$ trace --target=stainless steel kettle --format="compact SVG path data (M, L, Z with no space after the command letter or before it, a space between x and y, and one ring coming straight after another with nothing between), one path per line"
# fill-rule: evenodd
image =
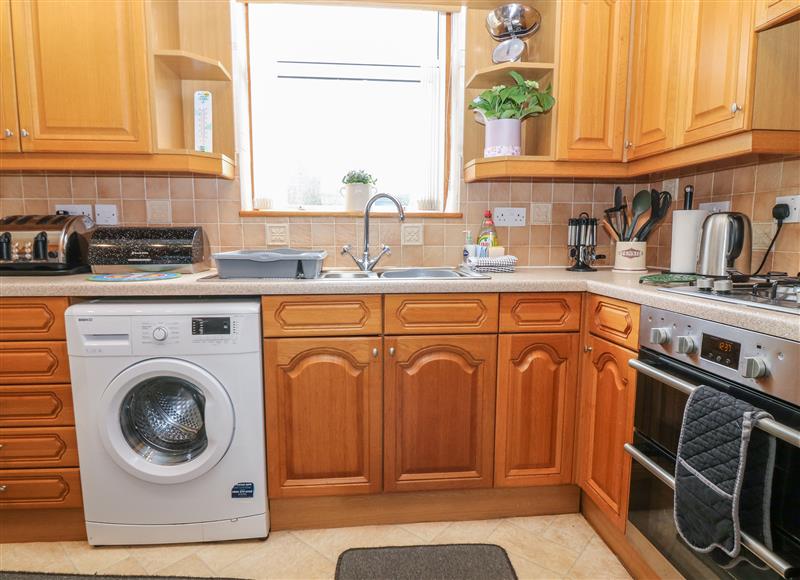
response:
M697 273L704 276L724 277L733 274L750 274L752 249L752 231L750 219L744 214L737 212L722 212L709 215L703 222L699 255L697 265Z

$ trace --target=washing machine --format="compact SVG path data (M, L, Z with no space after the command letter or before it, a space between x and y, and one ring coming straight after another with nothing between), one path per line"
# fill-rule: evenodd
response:
M95 545L194 542L266 537L268 533L260 311L258 300L181 301L123 301L106 300L73 305L65 312L85 518L89 544Z

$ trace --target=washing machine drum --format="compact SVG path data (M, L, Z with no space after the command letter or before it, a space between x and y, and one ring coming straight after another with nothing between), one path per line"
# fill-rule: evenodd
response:
M205 397L192 383L177 377L158 377L143 381L129 391L122 403L120 417L123 434L131 448L154 463L168 465L186 462L203 452L209 444L204 421Z

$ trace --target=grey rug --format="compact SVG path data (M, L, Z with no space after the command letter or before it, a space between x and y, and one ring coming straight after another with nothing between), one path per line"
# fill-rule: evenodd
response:
M366 548L355 548L347 550L340 555L337 563L335 580L517 580L517 576L505 550L499 546L488 544L446 544L448 545Z

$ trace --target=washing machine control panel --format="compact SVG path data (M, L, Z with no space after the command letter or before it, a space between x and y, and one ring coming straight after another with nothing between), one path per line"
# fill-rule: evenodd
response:
M243 334L252 326L251 321L240 316L226 316L178 317L173 316L153 317L136 317L133 323L132 336L134 344L134 352L144 354L160 353L166 350L176 350L188 353L222 353L238 347L243 338Z

